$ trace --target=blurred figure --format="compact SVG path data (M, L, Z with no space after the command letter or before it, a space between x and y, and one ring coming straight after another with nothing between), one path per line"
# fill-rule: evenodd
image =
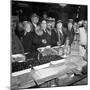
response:
M55 27L55 18L50 17L48 18L47 19L47 28L52 29L56 28Z
M55 29L55 21L54 17L51 24L51 28L54 29Z
M11 31L12 37L11 41L12 45L11 43L12 46L11 50L12 54L18 55L16 54L22 54L23 56L24 52L24 49L19 39L15 33L16 25L17 25L16 22L17 24L16 17L17 16L12 16L11 21L11 25L12 33Z
M68 35L69 41L69 45L71 45L74 40L74 36L75 32L74 34L73 24L73 20L71 18L67 24L68 26Z
M65 44L68 34L67 22L66 24L64 21L63 26L63 31L64 35L63 44Z
M79 26L80 39L80 43L84 45L87 45L87 27L86 23L80 21L79 23L81 23Z
M87 31L88 27L88 21L86 19L83 24L84 27Z
M15 32L18 37L20 40L21 41L24 34L24 31L23 22L18 22L17 25Z
M73 25L74 31L75 32L77 32L77 23L75 21Z
M88 46L87 41L88 34L87 29L87 23L85 22L79 21L79 26L80 24L79 28L80 40L80 55L84 57L85 57L86 52L87 48L87 44Z
M46 31L47 28L47 24L46 20L42 20L41 25L41 31L42 29L45 33L47 30Z
M47 19L48 16L47 16L46 12L44 12L43 17L43 19Z

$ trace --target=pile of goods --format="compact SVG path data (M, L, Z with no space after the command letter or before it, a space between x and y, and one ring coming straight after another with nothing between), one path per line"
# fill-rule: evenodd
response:
M58 47L53 47L53 48L57 53L57 55L62 56L64 53L64 47L62 47L56 46Z
M45 48L43 52L42 53L44 56L49 55L57 55L57 51L51 48Z

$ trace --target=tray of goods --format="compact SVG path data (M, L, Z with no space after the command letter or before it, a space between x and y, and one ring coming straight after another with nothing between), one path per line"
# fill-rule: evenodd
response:
M57 51L51 48L45 48L43 52L41 53L45 56L46 55L57 55Z
M37 49L43 56L50 55L57 55L57 51L49 46L45 46L47 47L42 47Z

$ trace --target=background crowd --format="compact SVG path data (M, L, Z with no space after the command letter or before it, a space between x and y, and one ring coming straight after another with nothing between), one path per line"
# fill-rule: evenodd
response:
M87 49L87 37L88 29L87 31L88 25L87 27L88 23L87 20L82 20L84 19L76 21L75 21L72 19L68 19L68 22L64 22L61 20L56 20L56 19L52 17L48 17L47 14L43 14L43 17L42 18L40 17L35 13L33 13L31 17L30 15L30 20L26 20L20 21L19 20L18 16L12 16L11 21L12 33L11 31L12 36L12 40L11 38L12 44L11 43L12 47L12 54L17 54L21 53L22 54L26 54L30 57L36 54L37 53L37 49L41 47L45 47L48 46L52 47L56 46L60 46L68 44L70 47L74 41L78 41L81 47L80 48L82 53L82 48Z

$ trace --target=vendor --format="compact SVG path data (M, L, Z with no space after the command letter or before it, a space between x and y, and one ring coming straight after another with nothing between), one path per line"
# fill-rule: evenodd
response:
M52 47L57 46L58 36L57 31L56 33L55 23L55 19L50 17L47 19L47 33L49 36L48 40L51 40L49 41L51 46Z

